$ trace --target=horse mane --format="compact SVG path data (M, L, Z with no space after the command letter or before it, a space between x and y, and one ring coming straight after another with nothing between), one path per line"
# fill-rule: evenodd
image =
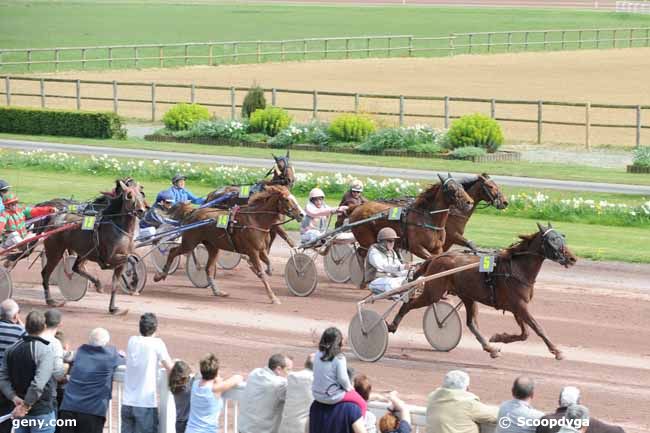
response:
M257 207L260 203L263 204L267 201L272 200L276 201L279 196L285 197L289 193L287 188L283 186L275 185L267 185L264 190L260 192L255 194L249 199L248 204L249 207Z
M417 196L413 205L414 208L420 208L420 209L428 207L428 205L434 201L437 194L442 186L442 184L440 183L430 185L425 191L424 191Z
M512 244L508 247L503 250L500 254L504 259L509 259L516 253L524 252L529 250L530 244L538 237L539 231L529 235L518 235L520 241Z
M171 218L180 221L182 221L190 215L195 210L191 203L178 203L173 206L168 212Z
M458 181L463 187L467 192L471 187L472 187L478 182L479 182L481 177L485 178L486 179L490 179L489 175L486 173L481 173L483 174L466 177Z

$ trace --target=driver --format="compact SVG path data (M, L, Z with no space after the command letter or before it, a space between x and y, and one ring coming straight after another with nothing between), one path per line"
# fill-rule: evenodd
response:
M3 196L3 202L5 207L4 211L0 214L0 242L5 249L27 238L28 234L25 220L57 212L55 207L48 206L34 207L20 206L18 198L14 193L10 192ZM10 233L18 233L10 238L9 237Z
M173 186L166 190L160 192L156 198L156 203L161 202L161 194L164 192L169 192L172 196L174 203L183 203L188 201L193 204L197 204L201 205L205 202L204 198L197 197L192 194L189 190L185 189L185 184L186 176L180 174L176 174L171 180Z
M0 213L4 212L3 197L10 191L8 190L12 187L11 186L7 181L0 179Z
M345 212L348 206L341 206L334 208L328 206L324 201L325 193L319 188L313 188L309 194L309 200L305 208L305 216L301 224L301 243L309 243L321 236L327 231L328 221L328 217L333 214Z
M166 217L174 204L174 197L167 189L159 193L157 198L159 199L146 213L140 223L140 228L146 228L150 227L159 228L160 226L165 224L175 226L179 224L176 220Z
M397 288L406 283L408 275L408 271L412 266L412 264L404 264L395 249L395 242L399 237L393 228L385 227L378 232L377 239L377 243L373 244L369 249L366 260L365 273L365 281L370 281L368 286L373 294L381 294L391 290Z

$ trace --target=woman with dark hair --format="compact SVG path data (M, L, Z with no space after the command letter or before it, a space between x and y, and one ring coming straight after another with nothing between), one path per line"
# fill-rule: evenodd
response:
M316 353L314 361L314 378L312 389L314 399L320 403L332 405L341 402L351 402L357 404L360 408L364 416L367 409L367 403L354 388L348 375L347 363L345 357L342 353L342 345L343 339L341 331L335 327L330 327L324 331L319 343L319 351Z
M184 433L187 425L190 408L190 404L192 371L190 366L184 360L177 360L174 364L170 373L168 383L170 390L174 397L176 410L176 422L175 427L176 433Z

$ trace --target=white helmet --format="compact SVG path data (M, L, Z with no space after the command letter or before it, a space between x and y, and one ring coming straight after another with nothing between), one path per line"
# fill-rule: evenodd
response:
M310 200L314 198L324 198L325 196L324 192L319 188L314 188L310 191L309 196L309 198Z
M352 191L359 192L363 192L364 185L363 184L360 180L355 180L350 183L350 190Z
M394 229L393 229L389 227L383 227L378 233L377 237L377 241L380 242L386 240L392 240L399 239L399 237Z

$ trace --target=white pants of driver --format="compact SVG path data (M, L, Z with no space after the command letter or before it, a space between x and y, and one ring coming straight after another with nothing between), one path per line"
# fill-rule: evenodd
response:
M302 243L309 243L322 236L325 233L318 230L313 229L305 232L301 234L300 239ZM354 240L354 234L350 232L344 232L346 233L341 233L337 235L335 239L336 239L337 243L345 243L350 242L351 244Z
M397 288L403 285L407 282L407 276L398 276L396 277L383 277L377 278L370 282L368 286L372 293L378 295L389 291Z

